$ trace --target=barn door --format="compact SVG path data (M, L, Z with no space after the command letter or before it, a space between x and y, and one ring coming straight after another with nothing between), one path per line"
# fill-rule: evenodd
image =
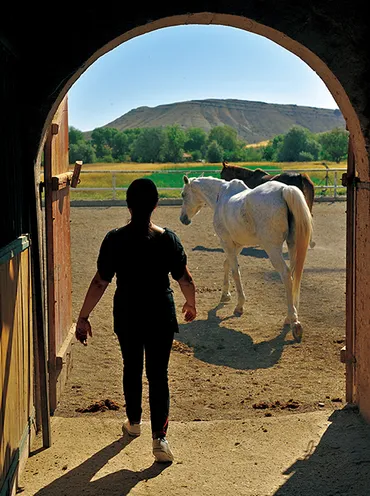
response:
M343 350L343 355L342 360L345 364L346 368L346 401L349 403L356 403L356 390L355 386L356 382L356 362L355 351L356 333L355 318L356 314L355 309L355 289L356 245L355 241L356 225L356 171L354 154L351 137L349 138L348 153L347 173L343 175L342 184L347 186L347 199L346 222L347 226L346 235L346 334L346 344Z
M72 173L68 171L69 167L68 152L68 104L66 96L56 113L49 129L44 151L45 216L46 236L47 308L48 332L48 360L50 409L52 414L55 410L65 383L71 363L70 345L73 337L72 318L72 305L71 296L72 290L71 269L70 232L70 182Z

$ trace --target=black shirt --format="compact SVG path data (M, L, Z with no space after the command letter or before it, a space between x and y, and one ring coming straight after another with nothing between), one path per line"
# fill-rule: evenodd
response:
M97 263L98 272L103 280L111 282L115 274L117 287L114 299L114 316L116 332L128 323L146 320L149 322L153 317L153 311L161 318L161 324L170 323L175 325L174 331L178 330L169 273L176 281L183 276L187 260L186 254L179 238L172 230L165 228L163 233L154 231L148 236L137 231L132 225L128 225L108 232L101 245Z

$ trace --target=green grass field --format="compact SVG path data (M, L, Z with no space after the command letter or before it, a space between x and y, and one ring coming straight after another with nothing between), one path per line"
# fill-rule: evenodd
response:
M161 198L180 198L180 190L183 184L183 175L187 174L191 177L196 177L200 175L219 177L222 167L214 164L191 163L183 164L136 164L126 163L122 164L83 164L79 186L71 191L71 199L88 200L86 199L104 200L113 199L112 186L115 182L115 188L127 188L134 179L145 176L153 180L157 186ZM333 186L335 179L335 172L326 171L326 167L320 162L298 163L264 163L255 163L237 164L251 169L260 168L275 174L285 170L310 170L308 174L316 187L316 196L333 196L333 189L325 189L326 185ZM347 164L325 163L329 169L345 169ZM117 190L114 199L125 199L125 190ZM109 188L109 191L83 191L82 188ZM337 185L341 186L341 176L344 171L337 171ZM346 193L345 188L338 188L337 194L342 195ZM172 190L166 190L162 188L179 188Z

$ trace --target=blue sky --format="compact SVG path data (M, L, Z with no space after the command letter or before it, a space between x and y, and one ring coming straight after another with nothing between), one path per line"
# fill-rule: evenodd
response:
M100 58L78 79L69 92L69 124L83 131L87 131L106 124L135 108L142 106L153 106L195 99L218 98L231 98L271 103L294 104L325 108L337 108L337 104L323 82L311 68L296 56L268 39L239 29L222 26L189 25L161 29L130 40Z

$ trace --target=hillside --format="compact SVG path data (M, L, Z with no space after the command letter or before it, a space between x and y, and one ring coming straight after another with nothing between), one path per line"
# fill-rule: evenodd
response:
M345 128L345 122L339 110L292 105L275 104L231 99L208 99L206 100L196 100L163 105L155 107L140 107L132 110L103 127L112 127L122 130L133 128L156 127L177 124L184 128L199 127L209 132L211 128L221 125L228 125L237 130L239 137L249 143L257 143L264 140L270 139L278 134L286 133L293 125L300 125L315 133L331 130L336 127Z

